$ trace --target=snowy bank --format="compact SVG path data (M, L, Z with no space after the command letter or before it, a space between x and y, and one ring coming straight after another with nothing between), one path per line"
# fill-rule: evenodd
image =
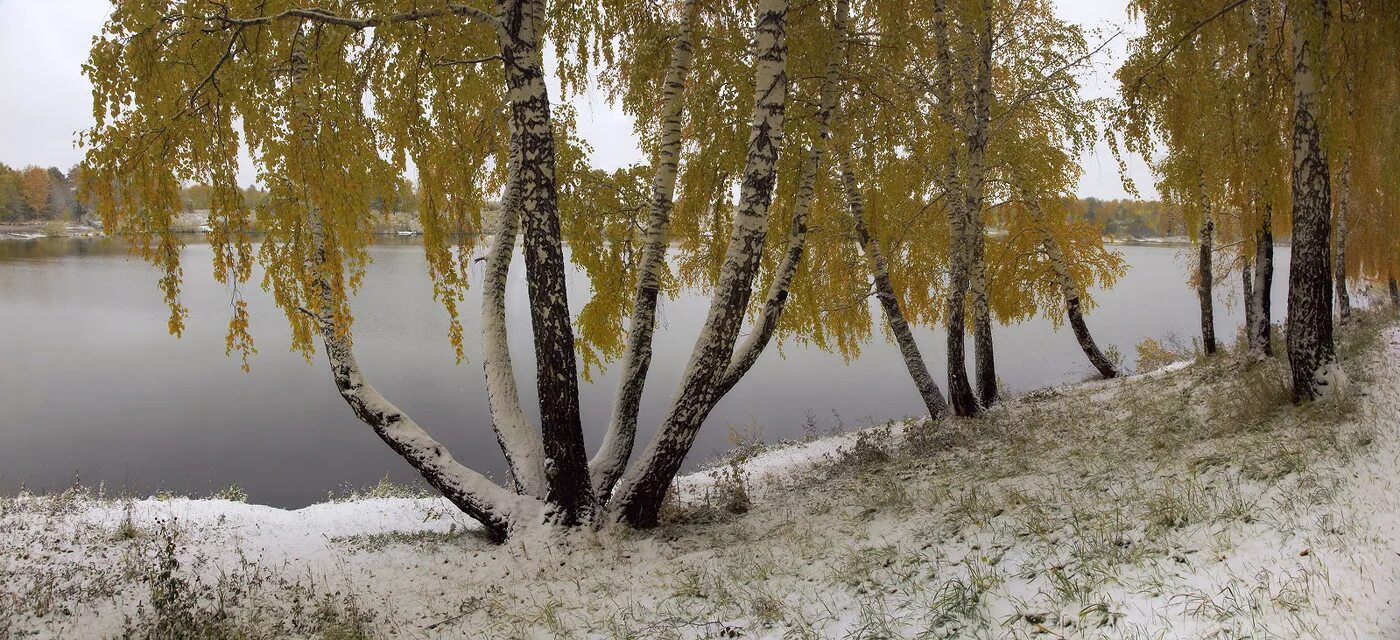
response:
M196 629L210 637L556 637L1385 638L1400 635L1400 561L1400 352L1400 329L1359 329L1346 337L1345 364L1356 383L1346 396L1300 408L1287 403L1286 372L1278 361L1249 367L1227 356L1145 375L1036 392L1004 404L980 420L912 421L775 448L749 447L679 482L663 526L651 531L602 530L550 545L491 544L444 499L376 496L289 511L225 500L109 500L84 494L0 499L0 637L180 636Z

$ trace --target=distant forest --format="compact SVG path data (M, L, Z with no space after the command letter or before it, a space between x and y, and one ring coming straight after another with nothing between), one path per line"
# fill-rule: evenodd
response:
M76 192L81 168L75 165L66 173L56 167L45 168L31 165L19 170L0 163L0 222L16 222L62 220L81 220L89 211ZM1158 201L1124 200L1105 200L1091 197L1069 200L1065 206L1070 216L1095 223L1107 236L1119 239L1160 237L1186 235L1183 219L1178 207ZM182 189L182 200L186 213L207 210L210 202L209 186L193 185ZM416 212L418 199L415 185L406 179L400 186L391 211ZM245 201L251 206L257 206L267 195L266 191L250 186L244 189ZM377 198L368 203L371 210L385 211L385 203Z
M1183 217L1179 207L1159 201L1125 200L1104 200L1090 197L1070 200L1066 203L1067 210L1073 218L1095 222L1105 235L1117 239L1166 237L1187 235Z
M31 165L19 170L0 163L0 222L67 220L78 220L88 211L77 197L76 185L81 169L76 165L66 173L57 167L45 168Z

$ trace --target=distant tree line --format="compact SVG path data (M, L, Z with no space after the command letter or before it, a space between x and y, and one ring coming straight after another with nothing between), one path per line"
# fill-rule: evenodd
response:
M1111 201L1091 197L1068 200L1065 205L1071 218L1093 223L1101 229L1105 235L1116 238L1140 238L1187 235L1180 207L1154 200L1115 199Z
M49 220L77 220L87 213L87 209L78 198L75 186L81 170L76 165L66 173L57 167L44 168L36 165L29 165L22 169L14 169L0 162L0 222L40 221Z
M194 184L181 189L181 200L184 211L191 212L211 209L211 187L206 184ZM388 208L387 212L416 212L418 204L417 187L411 179L403 178L396 190L392 207ZM240 190L242 194L244 205L251 208L262 205L268 196L268 191L251 185ZM369 198L368 207L371 211L386 212L385 197L376 195Z

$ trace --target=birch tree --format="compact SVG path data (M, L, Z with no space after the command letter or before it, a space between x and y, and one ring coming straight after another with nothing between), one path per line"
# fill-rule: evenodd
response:
M235 292L228 347L246 358L253 353L247 310L237 292L251 275L254 223L266 233L256 253L267 274L263 283L289 318L295 347L309 355L315 336L322 342L337 387L354 414L448 498L499 540L540 526L565 528L619 521L640 527L655 524L662 498L709 411L755 362L773 331L755 331L743 345L736 344L764 247L788 100L787 3L781 0L700 8L688 2L676 7L547 3L542 0L499 0L490 9L464 4L404 7L395 2L339 3L314 9L281 3L189 1L158 7L136 2L118 3L85 68L93 83L97 125L82 137L90 148L83 173L109 231L131 239L136 252L159 265L173 333L182 331L180 243L169 228L183 180L210 184L215 274ZM566 90L601 59L627 56L619 14L654 28L639 35L669 32L664 81L651 84L663 98L654 114L653 178L637 293L624 355L624 381L602 451L590 461L585 454L578 408L576 344L564 286L561 210L579 192L567 111L558 119L544 80L543 50L553 36ZM455 462L448 450L374 389L354 358L349 293L359 286L371 239L366 201L393 198L409 158L419 171L419 211L434 290L451 317L449 338L460 354L462 336L457 317L484 200L496 188L505 191L483 278L482 347L493 426L514 481L508 489ZM749 72L749 140L738 159L741 190L709 315L657 437L626 471L636 424L636 396L645 375L671 192L676 183L688 72L699 28L750 35ZM517 235L524 251L542 421L536 429L523 418L505 339L504 286ZM249 210L234 182L239 144L246 144L270 193L264 206ZM777 323L787 296L789 277L775 278L763 300L759 322ZM801 17L834 43L831 13L816 6ZM794 231L782 272L795 270L805 235ZM550 32L560 25L602 25L592 34ZM814 140L810 155L819 164L822 150ZM736 58L733 49L711 55ZM828 123L830 108L816 116Z

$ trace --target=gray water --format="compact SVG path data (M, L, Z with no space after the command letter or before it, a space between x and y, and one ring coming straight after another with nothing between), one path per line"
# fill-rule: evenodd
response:
M289 351L285 320L256 286L247 292L258 349L249 374L223 352L230 295L210 274L210 247L196 243L186 248L184 302L191 312L183 340L170 337L153 269L108 240L0 241L0 491L65 489L76 476L86 485L144 495L163 490L202 496L236 483L257 503L297 507L324 498L330 490L372 484L385 475L398 482L415 482L415 473L354 417L336 392L320 354L310 364ZM446 341L447 314L433 301L420 245L392 242L372 248L374 262L354 303L357 357L372 383L472 467L498 476L504 468L489 422L476 333L480 291L473 289L463 307L468 360L458 366ZM728 426L760 425L765 440L802 436L811 420L821 429L917 415L924 410L894 346L879 332L856 360L791 343L770 350L710 416L689 459L692 466L728 448ZM1093 293L1100 305L1087 318L1100 346L1116 345L1131 368L1137 344L1145 338L1175 337L1187 346L1200 329L1196 293L1186 282L1188 260L1179 247L1118 246L1131 270L1113 289ZM994 329L998 371L1011 393L1090 378L1093 373L1069 330L1041 318ZM702 291L662 301L652 372L642 404L640 444L650 437L674 389L708 305ZM526 411L537 417L523 269L515 265L508 299L512 346ZM582 412L590 448L597 446L614 395L615 370L581 383ZM1237 286L1231 281L1217 290L1217 336L1232 342L1244 317ZM916 337L942 385L945 337L938 329L917 328ZM1289 250L1280 247L1274 288L1275 322L1282 319ZM579 309L590 293L585 275L570 273L570 306Z

